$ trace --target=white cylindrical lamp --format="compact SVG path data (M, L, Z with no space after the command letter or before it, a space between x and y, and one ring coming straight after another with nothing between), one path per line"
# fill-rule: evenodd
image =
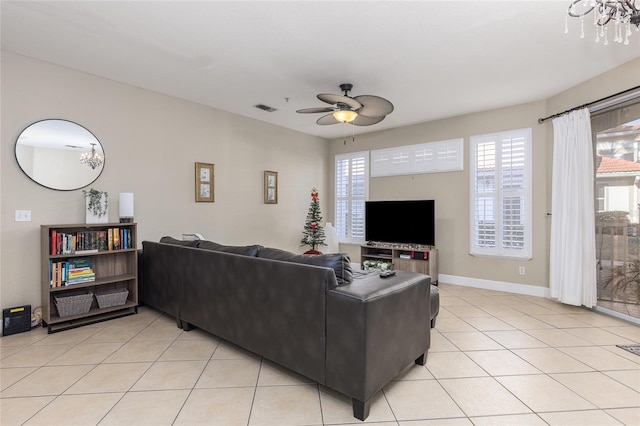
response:
M134 219L134 193L119 193L119 209L120 223L132 223Z

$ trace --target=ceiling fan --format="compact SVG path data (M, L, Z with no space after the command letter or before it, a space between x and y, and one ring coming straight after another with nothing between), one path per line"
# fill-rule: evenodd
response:
M352 97L348 95L354 85L346 83L339 86L344 93L343 95L331 94L318 94L317 98L324 102L334 105L333 107L324 107L308 108L297 110L298 113L330 113L319 118L316 123L320 125L329 125L341 123L349 123L359 126L369 126L380 122L389 114L395 110L393 104L389 101L381 97L370 95L363 95Z

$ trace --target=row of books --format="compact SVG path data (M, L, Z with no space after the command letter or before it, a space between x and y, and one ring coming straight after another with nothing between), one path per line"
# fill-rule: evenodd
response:
M96 277L93 267L93 260L87 256L63 261L58 261L50 260L49 276L50 282L50 287L54 288L95 281Z
M50 240L51 246L50 255L75 254L86 254L97 253L101 251L107 251L133 248L132 234L130 229L126 228L109 228L105 230L95 231L82 231L71 233L65 233L52 230Z

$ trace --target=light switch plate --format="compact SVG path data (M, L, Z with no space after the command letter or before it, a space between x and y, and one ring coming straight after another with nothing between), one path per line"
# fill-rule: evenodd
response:
M18 222L30 222L31 220L31 210L16 210L15 213L15 221Z

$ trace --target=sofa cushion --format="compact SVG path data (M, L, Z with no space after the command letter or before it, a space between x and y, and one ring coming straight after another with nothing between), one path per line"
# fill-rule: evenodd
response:
M199 248L209 250L230 253L243 255L247 256L256 257L261 246L257 245L245 246L228 246L205 240L200 240L198 246Z
M199 242L198 240L191 241L179 240L169 236L165 236L160 239L160 243L163 243L176 245L192 247L197 247Z
M337 253L317 255L299 255L284 250L272 248L266 248L262 247L258 253L258 257L268 259L326 267L332 268L334 270L337 282L339 286L352 283L353 277L349 255L342 253Z

